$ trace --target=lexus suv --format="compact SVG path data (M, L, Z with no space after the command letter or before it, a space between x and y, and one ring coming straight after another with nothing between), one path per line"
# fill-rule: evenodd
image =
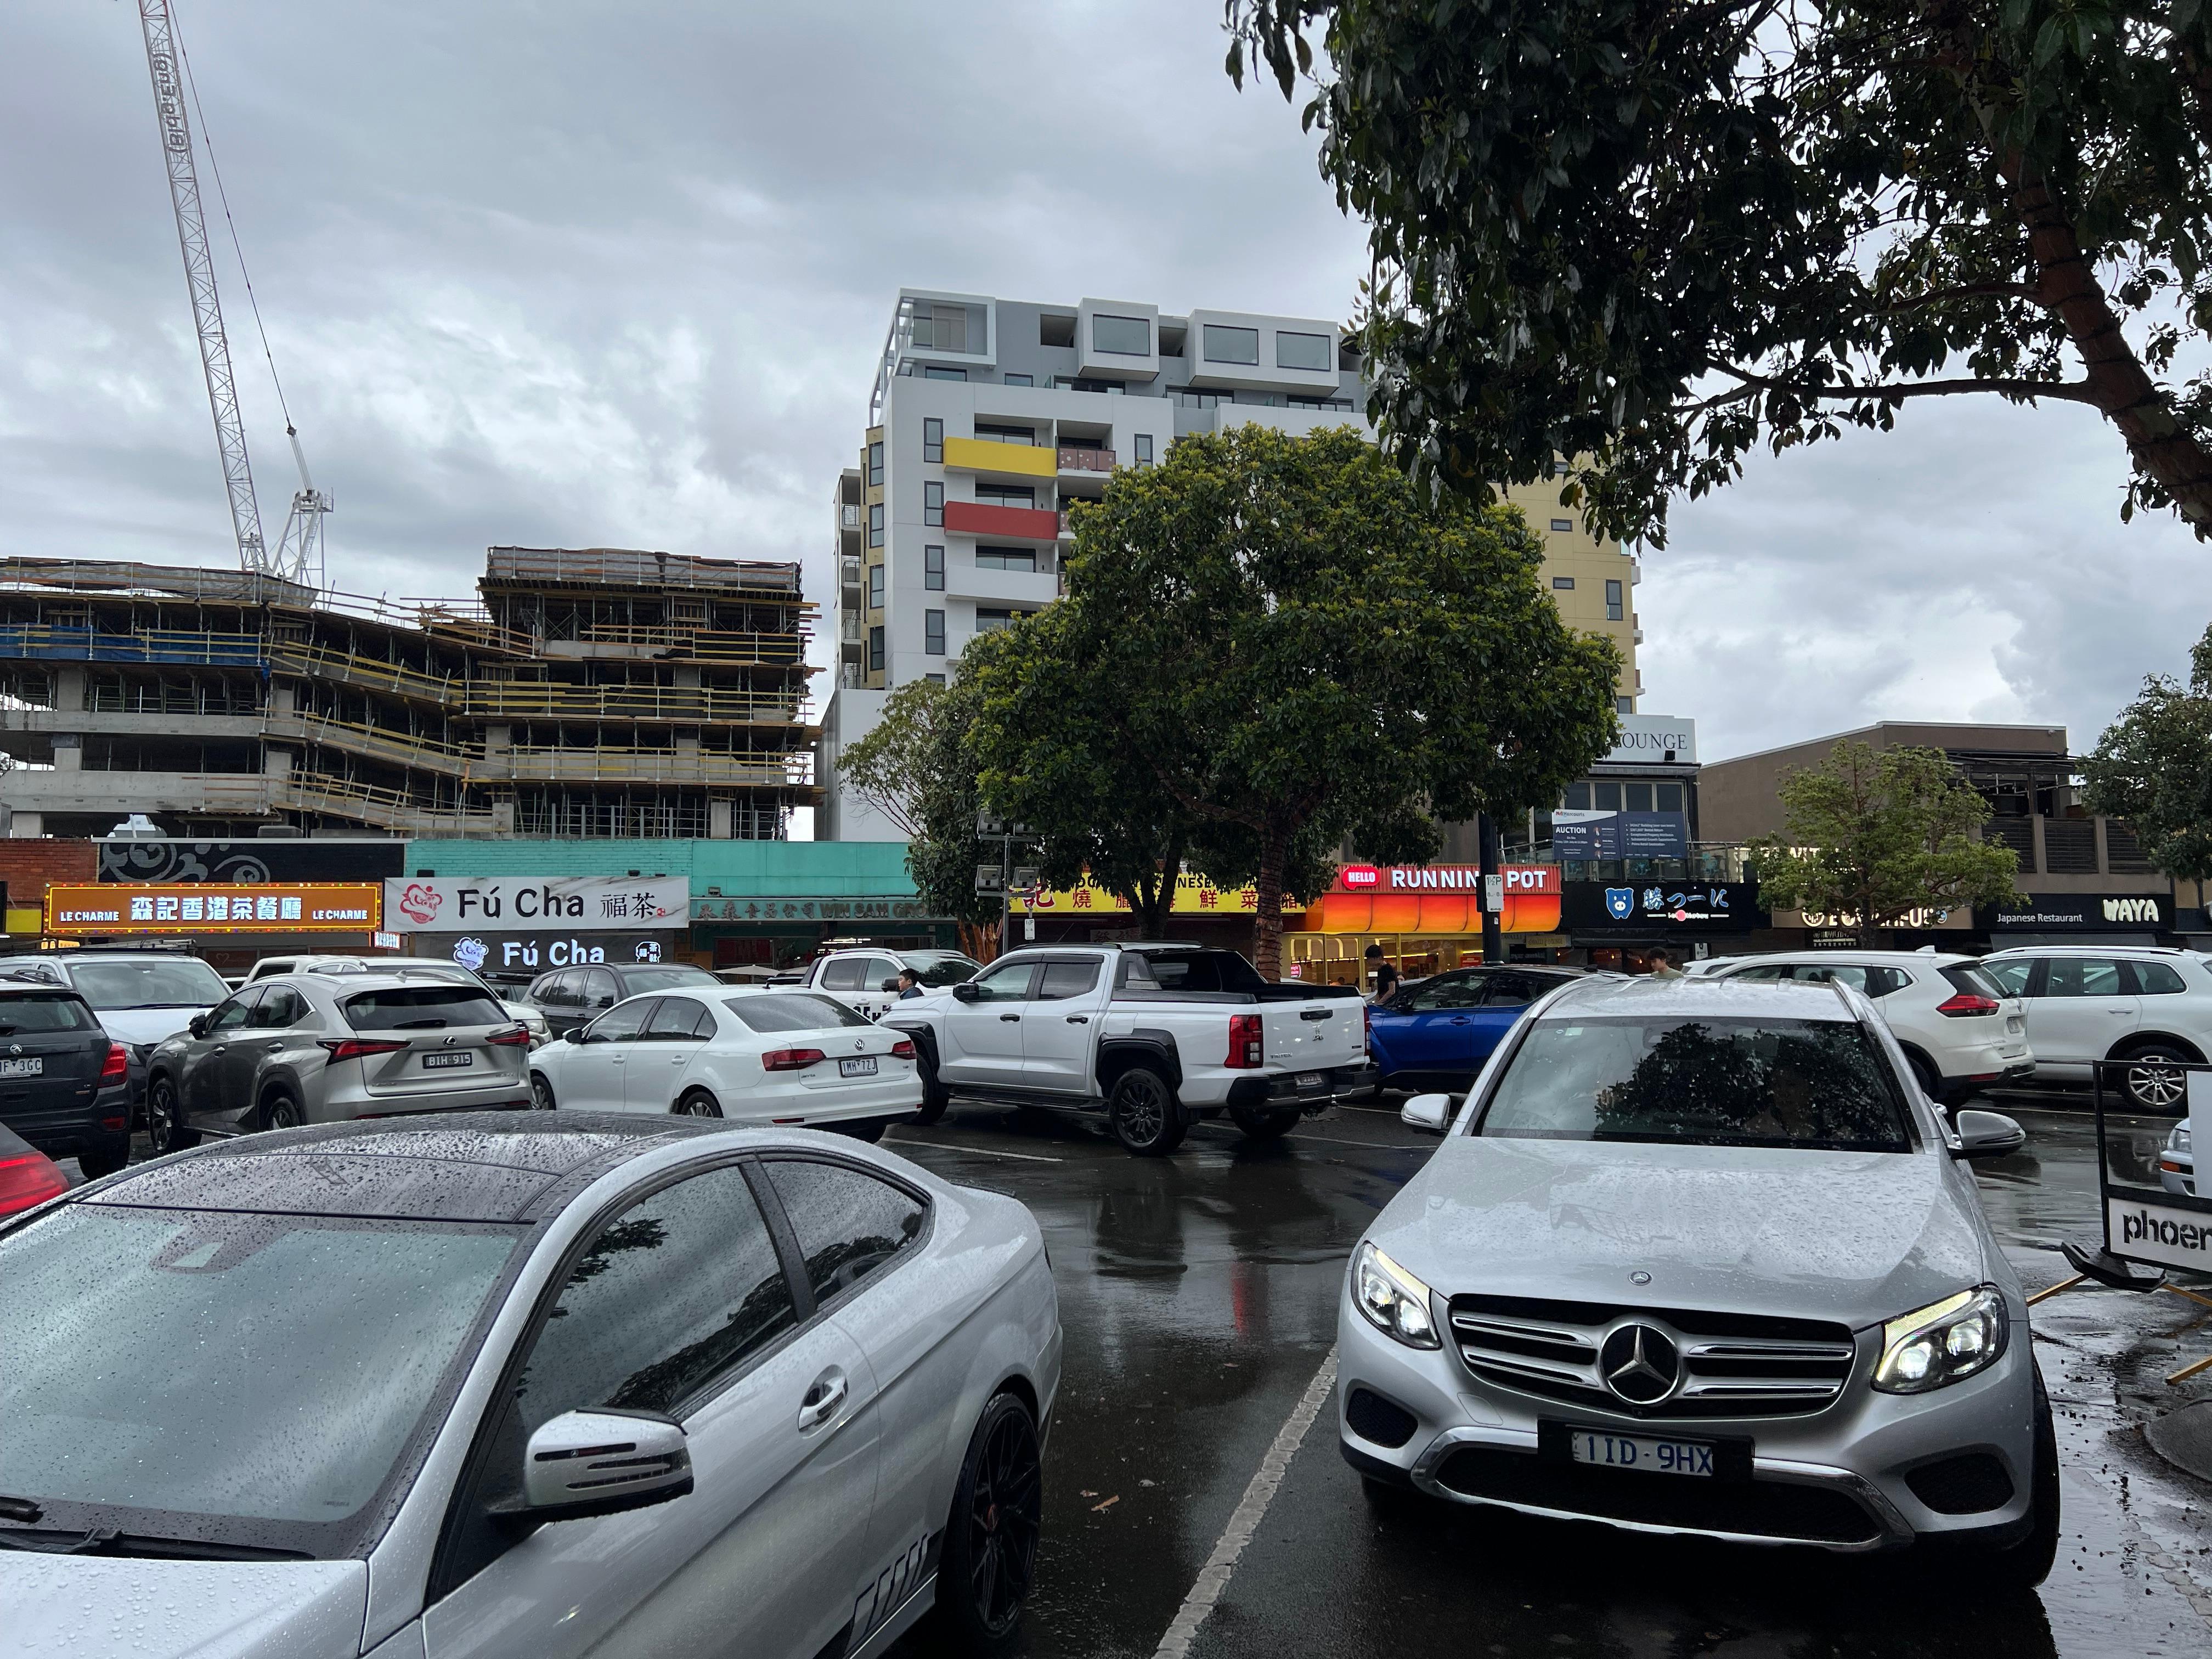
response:
M1976 1582L2019 1588L2039 1583L2051 1566L2060 1522L2056 1442L2020 1286L1988 1227L1965 1158L2016 1151L2025 1138L2010 1118L1963 1109L1952 1122L1923 1092L1888 1027L1863 996L1840 983L1586 980L1571 982L1534 1006L1493 1054L1428 1164L1384 1209L1352 1254L1340 1312L1340 1446L1374 1492L1407 1486L1436 1498L1643 1530L1857 1553L1933 1545L1985 1554ZM1414 1127L1445 1130L1449 1101L1430 1094L1403 1109Z

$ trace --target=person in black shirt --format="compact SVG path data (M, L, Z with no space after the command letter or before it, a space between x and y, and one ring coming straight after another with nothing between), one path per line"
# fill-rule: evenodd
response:
M1373 974L1373 1000L1379 1003L1387 1000L1396 990L1400 977L1397 969L1384 954L1380 944L1368 945L1364 953L1366 962Z

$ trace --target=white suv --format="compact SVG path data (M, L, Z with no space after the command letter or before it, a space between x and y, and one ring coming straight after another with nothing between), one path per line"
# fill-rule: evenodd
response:
M1719 958L1692 964L1686 971L1694 977L1720 977L1740 982L1842 982L1870 1000L1903 1048L1923 1091L1939 1103L1954 1104L1982 1089L2030 1076L2036 1064L2026 1011L2015 993L1980 974L1978 958L1935 951L1819 951L1747 958Z
M2124 1073L2108 1075L2135 1108L2163 1115L2179 1110L2184 1104L2187 1075L2175 1063L2198 1063L2212 1056L2212 959L2196 951L2152 946L2041 945L1991 953L1980 964L1986 974L2025 1003L2039 1080L2087 1083L2096 1061L2130 1061Z

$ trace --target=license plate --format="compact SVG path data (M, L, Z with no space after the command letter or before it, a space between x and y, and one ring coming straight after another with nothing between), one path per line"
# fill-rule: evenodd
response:
M848 1078L877 1075L878 1063L874 1056L842 1059L839 1063L840 1076Z
M2014 1017L2007 1018L2006 1028L2008 1034L2016 1035L2024 1031L2024 1023L2021 1018Z
M43 1071L43 1058L0 1059L0 1077L22 1077L41 1075Z
M435 1069L468 1067L473 1065L473 1054L465 1051L434 1051L423 1054L421 1059L424 1069Z
M1316 1073L1299 1073L1296 1079L1297 1086L1302 1088L1312 1088L1321 1086L1323 1081L1322 1074Z
M1576 1430L1571 1434L1572 1459L1577 1463L1708 1478L1713 1476L1713 1449L1710 1443Z

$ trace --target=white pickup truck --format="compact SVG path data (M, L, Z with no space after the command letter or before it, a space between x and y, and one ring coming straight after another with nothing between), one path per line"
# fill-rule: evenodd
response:
M915 971L924 991L946 988L978 973L981 964L959 952L939 950L894 951L867 946L831 951L811 963L799 983L843 1004L871 1019L878 1019L901 999L897 976L905 968Z
M958 985L896 1003L880 1019L914 1038L924 1094L921 1123L936 1121L953 1097L1026 1106L1058 1106L1104 1111L1123 1146L1137 1155L1164 1155L1180 1144L1192 1121L1226 1112L1248 1136L1272 1139L1337 1100L1372 1091L1376 1074L1366 1054L1364 1005L1355 988L1270 983L1236 952L1186 945L1147 944L1045 946L1013 951Z

